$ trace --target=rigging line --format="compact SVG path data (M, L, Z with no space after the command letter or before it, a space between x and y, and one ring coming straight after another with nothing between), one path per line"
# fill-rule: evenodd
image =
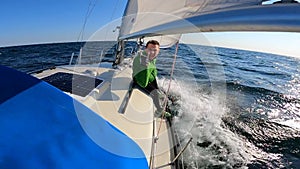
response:
M87 20L87 18L90 8L91 4L91 0L89 3L89 4L85 17L83 25L78 36L77 41L78 42L80 38L81 36L82 38L83 31L84 31Z
M92 5L92 1L89 2L89 4L85 17L82 29L81 30L77 39L77 43L80 39L82 42L84 34L84 33L88 18L89 18L92 12L95 7L98 0L95 0L93 4Z
M114 15L115 15L117 7L119 6L120 2L120 0L118 0L114 6L114 8L110 18L110 21L112 21ZM105 37L104 40L108 39L107 38L108 33L108 29L106 29ZM116 28L116 30L117 30L117 29Z
M75 48L76 46L76 45L79 41L79 40L82 42L83 40L83 33L84 35L83 31L84 32L88 17L89 17L96 4L97 0L94 3L92 9L91 7L92 1L90 0L89 3L89 4L85 17L84 22L82 28L79 33L77 38L76 43L74 43ZM72 64L72 63L74 52L73 52L69 63ZM83 46L83 45L84 44L80 43L80 51L81 49ZM81 52L80 52L78 57L81 57ZM81 40L80 40L80 36L81 38Z
M178 51L179 43L179 41L177 41L176 44L175 52L173 61L172 68L170 74L170 79L166 94L165 95L163 107L163 110L166 110L168 96L170 89L173 75L175 67L176 60ZM157 134L158 137L162 124L162 122L166 112L164 111L163 111L159 127Z
M97 1L98 0L94 1L94 3L92 7L91 6L90 10L87 11L87 13L84 24L82 31L81 37L82 35L81 40L83 40L84 33L88 18L89 18L92 12L96 5ZM92 3L90 0L90 5Z
M120 0L118 0L114 7L113 12L110 19L111 21L114 15L115 15L116 11L117 8L120 3Z

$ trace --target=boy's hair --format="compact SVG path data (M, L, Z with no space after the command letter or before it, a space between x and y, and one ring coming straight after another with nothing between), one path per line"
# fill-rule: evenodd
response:
M146 45L147 48L148 44L151 44L160 46L159 42L155 40L149 40Z

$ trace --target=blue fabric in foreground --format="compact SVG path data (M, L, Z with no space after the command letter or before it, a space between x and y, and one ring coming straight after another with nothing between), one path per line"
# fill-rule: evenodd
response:
M105 120L80 103L74 100L69 96L57 89L44 82L37 80L39 82L17 94L15 94L8 100L0 104L0 168L70 168L74 169L79 168L106 168L110 169L127 168L148 168L148 164L144 154L138 145L123 133L117 129L113 127ZM18 76L15 76L16 71L6 71L6 77L15 78L20 78L18 71ZM21 84L28 76L29 80L34 78L23 73ZM9 83L1 84L1 90L7 88ZM85 121L79 121L77 116L84 116L80 117ZM94 133L89 133L92 128ZM94 138L90 138L87 133ZM4 76L1 72L0 76Z

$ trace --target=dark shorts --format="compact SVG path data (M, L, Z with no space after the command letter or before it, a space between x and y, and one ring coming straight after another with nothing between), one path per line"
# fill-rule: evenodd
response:
M158 86L156 79L155 80L149 83L146 87L141 87L134 79L133 82L133 88L138 88L147 93L148 94L149 94L154 90L159 89Z

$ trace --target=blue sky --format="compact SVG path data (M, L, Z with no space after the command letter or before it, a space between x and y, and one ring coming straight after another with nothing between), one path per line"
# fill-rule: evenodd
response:
M23 44L54 42L65 41L76 41L83 26L86 14L88 10L89 4L89 0L2 0L0 7L0 18L1 22L0 33L0 46L7 46ZM88 18L86 28L84 32L87 39L89 36L103 25L109 22L113 19L119 18L123 13L126 4L124 0L92 0L91 8L95 4L96 4L91 14Z
M88 39L93 33L106 24L122 16L126 4L125 0L42 0L2 0L0 7L0 18L1 22L0 33L0 47L5 46L11 46L29 44L77 41L84 23L85 17L89 7L94 8L87 21L84 33L84 39ZM300 52L298 49L300 42L300 33L246 33L237 32L233 33L212 33L192 34L186 35L182 38L183 42L234 48L258 51L273 53L297 57L300 57Z
M239 49L255 51L267 53L271 53L276 54L300 58L300 52L299 48L300 44L300 33L278 32L224 32L220 33L203 33L191 34L183 35L181 39L183 43L201 44L203 45L223 47Z

